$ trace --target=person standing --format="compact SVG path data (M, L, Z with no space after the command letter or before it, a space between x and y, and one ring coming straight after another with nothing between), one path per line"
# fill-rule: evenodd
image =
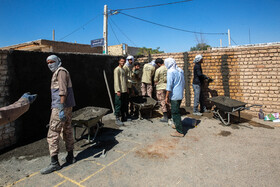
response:
M143 96L149 95L147 96L152 97L153 88L152 83L152 79L154 75L156 68L155 60L154 60L149 63L145 64L143 68L142 80L141 81L141 91Z
M133 103L130 101L132 96L136 93L134 93L133 84L134 84L133 77L133 73L134 57L130 55L126 58L126 62L123 68L126 74L127 80L128 96L127 101L128 99L127 105L130 105L126 107L130 109L130 113L127 117L127 120L130 121L131 119L131 114L133 114Z
M137 88L140 87L141 85L139 86L139 85L141 82L140 67L141 66L139 62L135 62L134 65L132 77L134 83L132 87L134 89L134 93L135 95L139 95L139 92Z
M181 120L180 107L183 96L185 84L184 73L182 69L177 66L176 61L172 58L169 58L165 59L164 63L168 70L167 71L167 83L166 92L167 90L166 97L166 103L171 103L171 112L173 121L175 125L176 130L175 132L170 134L171 136L176 137L184 137L183 129Z
M127 87L129 91L129 94L132 94L131 90L132 92L133 76L133 72L134 58L133 56L129 56L126 58L126 62L124 66L123 67L124 70L126 74L127 78Z
M41 170L41 174L47 174L57 170L61 169L58 159L59 147L59 142L60 134L62 133L64 142L65 140L66 149L68 153L65 159L65 161L69 164L75 163L75 159L73 153L74 146L74 142L72 128L71 124L72 118L72 109L75 105L74 93L73 92L72 84L69 72L64 68L60 65L62 64L60 58L55 55L50 55L46 61L50 70L54 73L51 80L51 95L52 99L51 108L52 109L51 114L47 139L49 145L49 149L51 158L51 162L49 166Z
M128 103L127 105L128 96L127 77L126 73L123 67L124 67L125 61L126 59L123 57L122 56L119 60L119 64L114 70L114 81L115 101L115 112L116 120L115 124L120 126L124 125L122 121L124 121L128 114ZM122 120L120 118L121 116Z
M204 97L202 89L203 83L205 79L210 79L205 75L203 74L202 70L201 65L203 62L203 56L201 55L197 55L194 60L193 62L195 63L193 71L193 76L194 74L193 81L194 99L193 115L203 116L202 115L203 112L207 112L206 106L204 104ZM200 113L198 110L198 106L200 103Z
M167 69L165 65L164 66L164 62L161 58L157 58L155 62L159 68L157 69L155 73L154 82L156 86L157 95L157 99L160 101L161 107L163 114L163 118L159 120L162 122L168 122L168 114L170 106L165 102L166 93L167 75Z

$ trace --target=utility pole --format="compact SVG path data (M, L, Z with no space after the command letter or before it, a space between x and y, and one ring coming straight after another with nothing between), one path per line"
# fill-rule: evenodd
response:
M222 47L222 39L220 39L220 47Z
M53 28L53 34L52 32L53 36L52 37L53 41L55 41L55 30Z
M230 47L231 45L231 40L230 33L230 29L228 29L228 41Z
M104 16L103 31L104 44L103 48L103 54L108 54L108 10L107 5L104 5Z
M251 44L251 39L250 28L249 29L249 44Z

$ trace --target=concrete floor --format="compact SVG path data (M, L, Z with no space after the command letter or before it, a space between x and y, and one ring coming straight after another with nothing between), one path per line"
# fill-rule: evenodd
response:
M64 167L59 171L48 175L40 175L39 170L49 164L49 158L46 153L35 157L31 153L22 155L23 150L28 150L31 144L0 155L0 186L65 186L69 187L74 186L280 186L280 180L280 128L278 123L264 122L257 119L249 120L229 126L224 126L218 121L209 116L198 118L188 114L182 117L186 134L184 138L174 138L169 135L173 130L170 126L158 122L159 118L153 118L152 122L147 120L137 120L130 122L126 122L124 127L118 128L114 126L111 116L105 116L104 123L106 128L99 134L99 145L83 145L86 143L81 141L75 145L75 154L78 160L75 164ZM44 139L32 144L33 149L29 149L34 153L34 146L39 152L47 149L46 139ZM108 155L104 158L92 156L105 148ZM197 128L191 127L194 121L198 122ZM62 150L59 159L67 154Z

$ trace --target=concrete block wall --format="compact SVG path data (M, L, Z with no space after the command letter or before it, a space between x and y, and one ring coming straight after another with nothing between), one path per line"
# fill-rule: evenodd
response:
M8 66L8 56L7 51L1 51L0 49L0 107L2 107L10 104L8 100L9 86ZM16 143L15 127L15 123L8 123L10 124L0 125L0 150L4 148L8 147Z

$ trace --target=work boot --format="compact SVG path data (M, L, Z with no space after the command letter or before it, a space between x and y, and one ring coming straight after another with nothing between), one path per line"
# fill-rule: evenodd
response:
M42 175L43 174L48 174L61 169L61 167L58 160L58 155L54 155L56 156L52 156L51 159L51 163L49 164L50 165L40 171Z
M76 160L73 154L73 150L69 151L68 152L68 153L66 157L62 159L64 160L63 161L67 163L68 164L72 164L76 162Z
M126 118L127 121L132 121L132 119L131 115L127 115Z
M123 126L124 124L120 119L120 117L116 117L116 119L115 124L119 126Z
M204 109L199 112L201 113L210 113L211 111L206 108L204 108Z
M163 122L168 123L168 119L167 112L164 112L163 114L163 118L160 119L160 122Z
M202 113L198 112L193 112L193 115L202 116Z

